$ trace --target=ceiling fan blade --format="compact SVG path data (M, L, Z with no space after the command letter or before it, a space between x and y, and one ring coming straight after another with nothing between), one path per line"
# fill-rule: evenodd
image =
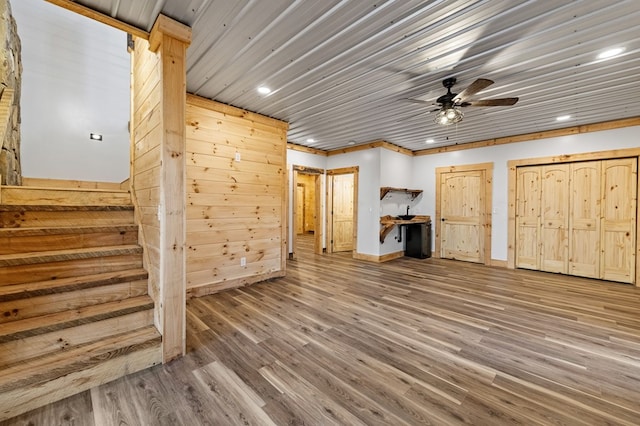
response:
M434 103L430 101L426 101L418 99L408 98L403 98L403 100L409 101L415 103L432 105L436 105Z
M488 79L481 78L476 80L464 90L460 93L455 98L458 102L463 101L468 98L474 95L480 91L493 84L494 82Z
M516 104L519 98L515 97L515 98L488 99L486 100L475 100L466 102L461 106L510 106Z
M401 118L395 121L395 123L398 123L410 120L423 115L431 114L432 111L422 111L422 112Z

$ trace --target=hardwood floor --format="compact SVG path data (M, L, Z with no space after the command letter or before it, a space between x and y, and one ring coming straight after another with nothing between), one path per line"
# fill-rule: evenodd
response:
M349 254L313 255L311 238L298 238L299 259L288 263L287 277L188 301L188 355L182 359L126 377L8 421L1 425L271 425L473 424L478 425L523 424L609 424L636 425L640 423L640 290L631 286L522 270L513 271L454 261L403 258L383 264L354 261Z

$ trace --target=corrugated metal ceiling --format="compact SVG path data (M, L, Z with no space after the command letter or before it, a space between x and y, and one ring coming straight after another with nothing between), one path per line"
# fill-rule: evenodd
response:
M413 150L535 132L630 117L640 116L640 1L588 0L565 1L537 0L437 1L295 0L81 0L84 5L144 29L150 29L159 12L193 27L193 41L188 51L188 92L290 122L289 141L321 149L334 149L380 139ZM459 79L453 91L458 93L479 77L491 79L496 83L475 95L476 99L519 97L520 101L513 107L467 107L463 122L452 126L435 125L432 105L409 102L407 97L433 102L446 92L441 82L449 76ZM616 45L625 49L621 56L599 61L596 54ZM264 85L273 89L270 95L260 95L255 88ZM556 122L556 116L571 115L570 121Z

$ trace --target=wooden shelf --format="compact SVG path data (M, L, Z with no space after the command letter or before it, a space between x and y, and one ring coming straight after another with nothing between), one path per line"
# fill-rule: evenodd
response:
M413 218L409 220L401 220L389 215L380 217L380 222L381 226L380 235L380 243L384 243L386 236L390 233L394 226L398 225L399 226L420 223L426 223L431 221L430 216L417 215Z
M388 193L393 192L399 192L409 194L411 195L411 199L413 200L423 192L423 190L418 190L402 188L386 187L381 187L380 190L380 199L382 200Z

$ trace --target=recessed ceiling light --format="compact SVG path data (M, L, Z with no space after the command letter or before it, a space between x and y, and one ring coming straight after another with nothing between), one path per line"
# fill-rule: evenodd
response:
M258 87L258 92L262 94L267 94L271 93L271 89L265 86Z
M600 59L606 59L611 58L618 55L624 51L624 48L618 47L614 48L612 48L604 51L599 54L598 54L597 58Z
M349 142L348 140L348 145L353 146L351 145L355 145L355 141L351 140Z
M431 144L435 142L434 139L430 139L432 138L426 140L426 144Z
M103 140L103 136L100 134L94 133L90 133L90 139L92 140L101 141Z
M315 141L315 139L311 138L310 138L305 141L308 143L314 143Z
M556 117L556 121L566 121L570 119L571 117L571 115L564 115Z

